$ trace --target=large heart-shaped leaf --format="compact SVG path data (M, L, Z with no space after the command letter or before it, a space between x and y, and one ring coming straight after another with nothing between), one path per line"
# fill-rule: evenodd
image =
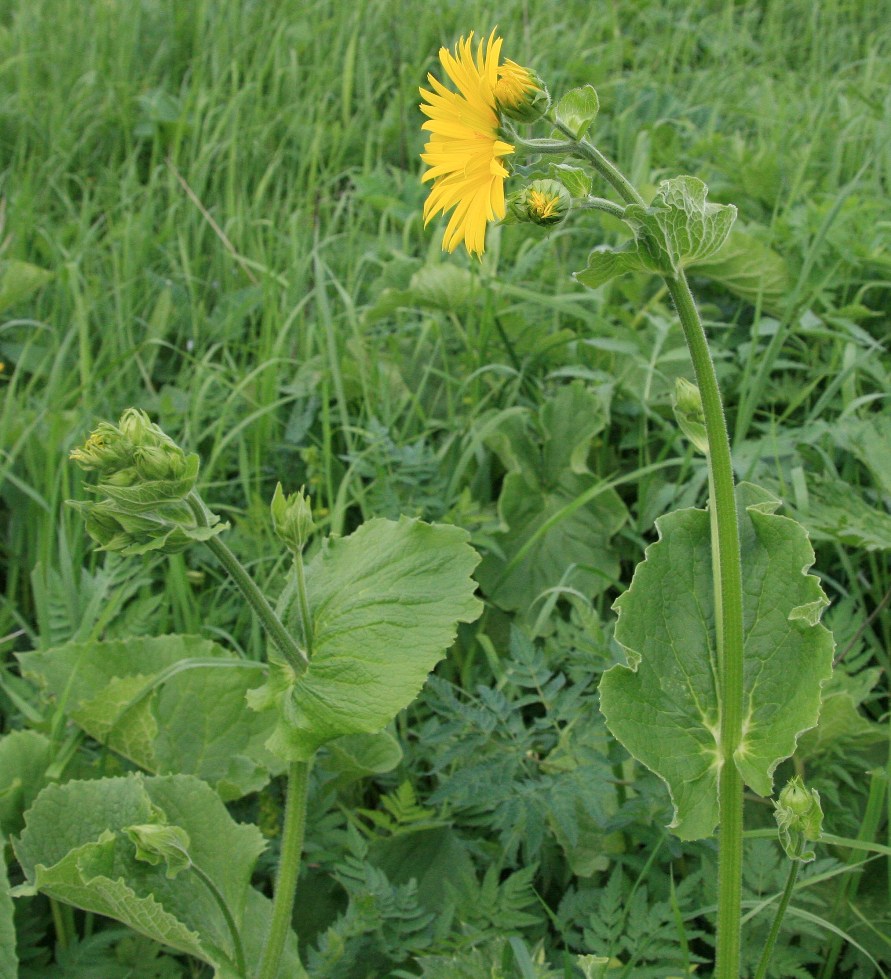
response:
M377 518L367 522L347 538L329 540L307 568L306 576L313 630L312 655L307 671L298 677L281 663L268 684L249 694L249 702L258 710L276 706L280 722L268 746L279 756L293 760L309 759L319 746L343 735L379 732L418 695L427 676L455 639L458 622L472 622L482 610L470 575L480 558L467 543L468 534L459 528L403 518L396 522Z
M667 782L675 810L671 829L684 840L709 836L718 822L719 720L714 596L709 513L690 508L672 513L656 522L660 540L648 548L628 590L614 603L619 615L615 636L626 652L628 665L612 667L600 681L601 704L609 727L630 753ZM734 759L746 783L760 795L770 795L774 768L794 751L798 735L817 724L822 684L831 674L833 637L818 621L827 602L817 578L806 573L815 558L805 531L796 521L774 514L779 502L754 486L739 488L744 602L744 737Z

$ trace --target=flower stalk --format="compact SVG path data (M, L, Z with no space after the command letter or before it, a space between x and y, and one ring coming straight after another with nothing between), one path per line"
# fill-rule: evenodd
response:
M711 503L718 540L713 542L713 552L717 550L717 560L713 567L716 594L720 599L718 630L718 673L720 713L719 835L718 938L715 979L735 979L739 976L743 822L743 782L734 759L742 739L743 685L743 613L740 544L729 437L717 380L703 327L685 276L681 273L676 277L665 277L665 282L680 318L701 395L709 450L707 456L713 496Z
M292 762L289 767L286 805L282 829L282 842L274 893L271 925L262 957L258 979L276 979L291 920L300 868L306 820L306 807L310 767L308 762ZM297 977L302 979L306 974L301 965Z
M706 453L712 492L713 572L716 600L720 726L719 734L720 770L718 785L720 820L716 979L738 979L741 950L741 904L743 821L743 781L734 760L742 740L743 693L743 611L740 542L729 436L721 396L703 325L683 270L662 277L677 311L701 395L708 449ZM617 167L586 139L575 139L571 130L555 118L549 121L572 142L573 154L589 162L627 204L645 205L643 198Z
M256 584L235 555L219 537L213 537L204 541L232 578L267 632L272 641L298 675L304 674L308 666L308 658L306 653L294 640L272 608L265 596ZM207 508L197 493L193 491L186 499L199 526L207 525Z
M754 979L765 979L768 967L784 917L792 896L802 862L800 859L791 859L786 883L774 916L772 924L755 973ZM798 856L803 852L806 840L802 837L798 843Z

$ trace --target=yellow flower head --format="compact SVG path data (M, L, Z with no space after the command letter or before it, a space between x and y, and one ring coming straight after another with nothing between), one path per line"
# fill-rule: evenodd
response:
M471 35L458 41L453 54L443 47L438 55L449 79L459 91L453 92L428 73L428 81L434 91L420 90L425 102L419 106L428 119L421 127L431 134L421 158L429 167L421 179L434 182L423 210L425 225L436 215L454 209L443 236L443 248L451 252L463 241L470 254L482 255L487 223L505 217L504 181L509 173L501 159L514 152L514 146L499 139L495 91L498 82L499 58L502 42L493 32L485 43L480 40L474 57Z

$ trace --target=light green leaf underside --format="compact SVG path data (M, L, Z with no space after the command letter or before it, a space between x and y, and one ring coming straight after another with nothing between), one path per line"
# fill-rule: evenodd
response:
M226 920L211 894L192 871L185 870L170 880L163 862L156 867L136 859L136 848L125 832L125 827L152 822L160 809L171 825L183 828L191 839L190 854L194 862L213 882L229 908L237 927L242 928L250 893L250 877L257 857L265 845L256 827L236 824L213 789L194 776L148 777L133 775L121 778L69 782L51 785L41 792L27 816L25 829L14 849L28 881L21 893L38 891L62 901L119 920L143 934L170 947L195 956L219 968L233 958L234 948Z
M272 720L248 709L244 695L264 677L262 664L242 660L212 641L187 635L99 642L71 643L46 651L27 652L19 657L26 675L36 680L62 704L68 715L89 734L152 774L191 773L207 780L228 800L262 788L282 766L263 746L272 731Z
M726 240L736 216L736 208L731 205L721 205L706 201L708 187L700 179L690 176L680 176L660 183L658 191L650 206L629 205L625 211L625 220L635 228L639 256L643 259L651 270L671 275L708 258L720 249Z
M459 622L472 622L482 610L470 575L480 558L467 543L468 535L459 528L403 518L397 522L380 519L368 521L347 538L330 540L306 569L310 611L314 625L313 654L308 670L291 684L282 706L284 716L270 747L288 758L308 760L319 746L342 735L379 732L417 696L427 676L455 639Z
M706 201L708 187L694 176L680 176L660 183L658 192L649 206L630 204L624 209L624 219L634 231L634 240L617 247L599 246L590 253L586 269L574 274L576 279L590 288L597 288L614 277L628 272L646 270L667 276L675 276L684 269L704 262L719 252L727 239L736 216L736 208L731 205L721 205Z
M638 566L630 588L614 603L619 615L615 638L625 649L629 666L615 666L601 680L601 703L609 728L633 755L667 783L675 810L671 827L683 840L710 836L718 820L719 723L714 598L711 571L710 521L707 511L690 509L675 512L657 521L659 540L647 549L645 561ZM794 521L772 513L778 503L761 490L744 484L739 490L744 602L744 734L735 762L747 784L762 796L771 794L773 769L794 751L798 735L817 723L821 684L831 675L832 635L817 621L826 601L817 578L806 573L815 559L804 529Z

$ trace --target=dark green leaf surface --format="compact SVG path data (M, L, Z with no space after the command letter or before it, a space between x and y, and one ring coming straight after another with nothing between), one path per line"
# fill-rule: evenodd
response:
M16 979L18 972L18 959L15 952L16 944L16 937L13 916L13 904L9 894L9 884L6 871L5 854L6 850L4 837L0 833L0 979Z
M499 514L506 529L495 539L501 553L488 553L477 574L486 593L504 609L528 609L547 589L564 583L590 596L600 593L615 576L619 568L610 541L627 519L627 512L619 496L586 468L592 439L606 426L607 415L603 400L577 382L564 387L541 407L537 420L529 413L511 416L486 440L508 470L499 499Z
M10 733L0 738L0 835L17 833L21 828L22 814L29 806L44 783L44 775L52 756L52 744L44 735L32 730L19 730Z

